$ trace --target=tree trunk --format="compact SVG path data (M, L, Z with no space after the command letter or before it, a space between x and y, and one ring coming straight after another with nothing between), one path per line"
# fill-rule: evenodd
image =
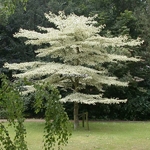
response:
M77 102L74 102L74 127L75 131L79 126L79 122L78 113L79 106Z

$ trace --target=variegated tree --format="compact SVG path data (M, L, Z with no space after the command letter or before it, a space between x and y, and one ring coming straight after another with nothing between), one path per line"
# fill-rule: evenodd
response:
M117 51L127 51L127 48L140 45L142 43L139 39L133 40L126 37L115 37L113 38L103 37L99 34L103 26L97 26L97 22L95 20L96 16L90 17L78 16L74 14L71 14L67 16L62 12L57 15L50 12L49 14L45 14L46 18L51 22L55 24L55 28L51 28L37 27L41 30L47 31L43 33L34 31L30 31L22 29L13 36L18 37L26 37L27 39L26 44L40 45L44 43L48 43L51 45L48 47L42 48L35 51L37 54L37 61L32 62L18 63L10 64L6 63L5 66L12 70L20 70L19 74L14 74L15 77L21 78L25 77L37 81L42 82L46 81L51 85L60 86L66 89L72 89L72 94L62 98L61 101L64 102L74 102L74 128L76 129L78 126L78 103L92 104L99 103L107 103L105 104L115 103L126 102L126 100L110 99L103 97L102 92L102 87L104 84L122 86L127 86L129 83L119 81L116 77L112 77L108 76L107 69L102 67L102 64L106 62L111 62L118 63L118 61L138 61L138 59L131 57L127 57L127 56L108 53L107 48L112 49ZM86 88L88 85L96 87L99 92L98 94L92 94L82 93L81 90Z

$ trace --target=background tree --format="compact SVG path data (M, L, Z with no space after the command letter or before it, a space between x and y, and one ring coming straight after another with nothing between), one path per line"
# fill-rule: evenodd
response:
M135 84L135 82L133 82L133 88L130 90L134 91L130 93L131 100L129 104L126 108L128 112L133 114L133 118L137 119L138 120L142 119L145 120L149 119L150 105L149 93L150 95L149 86L150 86L149 81L149 61L150 48L149 43L150 32L149 27L150 6L150 2L149 0L145 0L139 7L136 7L134 11L134 15L136 19L136 23L135 25L136 29L136 33L143 39L144 39L144 42L141 48L137 51L138 53L144 61L138 64L138 66L135 65L134 68L137 68L133 70L131 69L132 76L133 75L142 79L141 82L139 82ZM132 106L136 108L135 111L133 111L129 110L130 106L131 108ZM134 104L135 100L137 102L138 102L135 106ZM133 104L132 102L133 100Z
M129 39L126 37L122 37L108 38L100 36L99 33L103 26L96 27L95 17L90 17L78 16L71 14L67 16L61 11L58 16L50 12L49 14L45 14L49 21L55 24L56 28L49 28L39 27L39 29L43 31L43 30L48 32L44 33L40 33L35 31L30 31L21 29L19 33L15 34L15 37L24 37L28 38L25 44L32 44L39 45L43 43L49 43L50 46L36 50L37 56L40 60L39 61L22 63L18 64L5 64L5 66L12 70L20 70L21 72L13 76L23 78L25 77L31 79L37 80L46 81L57 86L61 86L65 89L70 89L73 93L60 100L64 102L70 101L74 103L74 128L76 129L78 126L78 103L92 104L99 103L113 103L126 102L126 100L119 100L116 98L107 98L103 97L102 92L102 84L122 86L127 86L127 83L119 81L116 77L109 77L109 74L107 74L107 68L105 68L101 65L105 62L131 61L138 61L138 59L131 57L128 52L129 57L121 55L123 53L128 51L128 47L136 46L141 44L139 39L135 40ZM97 92L93 93L85 93L84 90L88 86L95 87ZM119 53L120 55L115 54L112 53L112 49Z
M14 13L15 10L18 4L20 3L23 7L25 9L26 4L28 0L0 0L0 7L5 13L9 15L13 13Z

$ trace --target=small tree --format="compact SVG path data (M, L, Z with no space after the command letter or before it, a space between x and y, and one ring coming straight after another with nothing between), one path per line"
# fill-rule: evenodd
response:
M27 150L27 145L25 139L26 134L26 130L23 123L24 123L24 115L23 117L24 107L23 100L21 96L17 87L18 86L16 86L7 80L6 76L5 76L1 74L0 77L1 86L0 89L0 109L2 108L4 109L10 126L14 127L15 131L15 136L13 140L10 137L9 133L7 129L2 122L1 124L0 122L0 146L2 150L3 148L7 150L11 149L12 150L17 150L22 149Z
M118 61L139 61L136 58L130 57L129 53L127 49L141 44L140 39L132 40L134 39L128 39L126 36L122 37L115 37L113 38L103 37L99 34L101 30L104 26L97 26L97 22L95 20L96 16L90 17L78 16L74 14L71 14L67 16L62 12L57 15L50 13L45 15L49 21L55 24L56 28L51 28L37 27L41 30L46 32L42 33L34 31L30 31L22 29L13 36L18 37L25 37L28 39L25 44L31 44L40 45L44 43L49 43L50 46L36 50L38 60L33 62L18 63L10 64L6 63L5 66L12 70L20 70L21 72L13 75L16 77L23 78L24 77L35 80L46 81L53 85L60 86L66 89L71 89L73 93L61 99L62 102L74 102L74 128L76 129L79 123L78 120L78 103L92 104L99 103L108 103L106 104L115 103L126 102L126 100L120 100L113 98L109 99L103 97L102 92L102 85L104 84L122 86L127 86L129 83L120 81L115 77L110 77L107 71L108 70L102 66L106 62L111 62L118 63ZM81 92L89 85L95 87L99 92L96 94L88 94ZM120 54L124 51L128 52L128 57ZM115 50L119 55L111 53Z
M13 83L8 80L5 75L0 75L1 82L0 95L0 109L2 108L5 110L7 118L9 125L13 127L16 134L15 133L14 139L10 136L9 131L6 126L2 123L0 121L0 149L11 150L27 150L28 148L25 139L27 133L24 124L24 119L25 121L24 114L24 107L23 94L25 94L22 90L22 86L20 86L20 84ZM45 83L41 85L35 85L35 97L36 101L35 104L35 108L36 112L40 111L41 109L45 108L45 117L44 138L44 149L47 150L54 149L55 144L59 145L58 146L58 149L60 150L62 145L66 145L68 141L68 137L70 136L69 125L69 120L67 115L60 101L59 102L60 96L59 92L57 89L50 86Z

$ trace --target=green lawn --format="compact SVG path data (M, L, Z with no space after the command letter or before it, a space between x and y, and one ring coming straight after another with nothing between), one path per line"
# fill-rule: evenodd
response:
M64 149L65 150L150 150L150 122L105 122L101 121L103 122L90 122L90 129L89 131L84 128L80 127L78 131L73 131L68 144ZM42 122L26 122L25 124L27 128L27 138L28 146L30 150L42 150L42 139L44 123ZM11 128L10 130L13 137L13 132Z

